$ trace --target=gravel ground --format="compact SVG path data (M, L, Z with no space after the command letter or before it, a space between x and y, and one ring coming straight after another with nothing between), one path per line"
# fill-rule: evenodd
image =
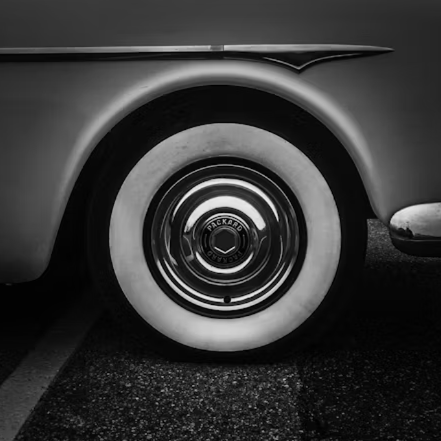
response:
M305 440L349 441L366 440L441 440L441 282L440 259L411 257L397 251L390 243L387 229L376 221L369 221L369 244L363 279L360 284L355 307L339 334L331 340L297 358L297 364L302 384L302 393L299 400L302 426L305 430Z
M161 440L251 440L261 438L267 440L289 439L294 441L299 440L299 421L297 400L299 384L296 366L291 363L272 365L234 365L173 363L153 354L121 335L107 318L103 318L96 326L83 346L54 384L18 439L23 440Z
M369 221L370 240L364 275L356 292L356 301L351 313L345 317L340 332L320 345L278 363L238 365L176 363L168 361L140 347L126 335L121 335L106 315L98 322L40 402L16 439L20 441L57 440L168 440L290 440L320 441L363 440L437 440L441 431L441 350L440 342L441 284L440 259L424 259L407 256L395 250L390 243L386 229L377 221Z

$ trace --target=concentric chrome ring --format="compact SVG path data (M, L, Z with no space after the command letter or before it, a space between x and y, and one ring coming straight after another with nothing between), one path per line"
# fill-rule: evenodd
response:
M256 164L222 156L215 161L201 161L192 165L167 181L158 192L147 215L144 230L144 244L147 260L157 279L169 296L184 306L203 314L214 316L221 314L245 315L259 310L284 292L281 288L295 272L294 267L300 264L299 251L306 238L306 232L298 218L302 216L292 192L269 171Z

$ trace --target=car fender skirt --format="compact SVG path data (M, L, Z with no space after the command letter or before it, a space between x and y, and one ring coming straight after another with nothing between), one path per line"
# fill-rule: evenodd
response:
M395 213L392 217L389 224L389 230L391 239L394 246L401 251L407 254L418 256L435 257L441 257L441 202L414 205L404 208Z

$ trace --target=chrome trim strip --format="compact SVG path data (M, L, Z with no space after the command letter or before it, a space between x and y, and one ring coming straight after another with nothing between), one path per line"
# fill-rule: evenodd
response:
M300 71L313 64L324 61L336 59L365 56L379 54L393 51L392 48L374 46L331 44L310 44L296 45L282 44L280 45L228 45L224 46L225 52L243 53L252 54L259 54L263 59L280 64L287 65L299 71Z
M27 47L5 48L0 48L0 55L35 55L39 54L43 55L56 54L116 54L139 53L174 53L179 52L183 53L196 52L212 52L223 51L223 45L194 45L192 46L104 46L100 47L96 46L84 47Z
M271 44L267 45L263 44L258 44L254 45L224 45L224 51L246 52L285 53L290 52L298 53L321 52L364 52L393 51L393 49L384 47L359 45L333 44Z
M385 47L354 45L331 44L253 44L251 45L199 45L177 46L114 46L92 47L32 47L0 48L0 57L26 59L26 57L46 56L47 58L64 59L72 57L76 59L82 55L89 58L93 55L101 56L100 59L114 59L118 56L128 60L132 57L161 55L162 56L186 56L191 58L191 54L221 54L227 58L261 59L289 66L299 71L313 64L323 61L334 59L374 55L393 51L393 49Z
M296 53L301 54L315 52L340 52L349 53L372 52L386 52L393 51L393 49L384 47L356 45L330 44L254 44L250 45L211 45L155 46L112 46L68 47L24 47L0 48L0 54L4 55L35 54L84 54L97 53L101 54L108 53L116 54L137 53L174 53L178 52L182 53L195 52L242 52L265 53Z

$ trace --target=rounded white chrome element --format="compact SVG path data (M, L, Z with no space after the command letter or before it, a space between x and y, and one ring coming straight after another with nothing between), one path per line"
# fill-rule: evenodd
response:
M390 221L389 228L398 236L405 238L416 240L441 240L441 203L425 203L406 207L400 210L393 215Z
M396 248L405 253L418 256L437 257L441 257L441 203L435 202L415 205L406 207L400 210L393 215L389 224L389 231L392 242Z
M316 166L296 147L280 137L258 128L239 124L221 123L198 126L179 133L163 141L147 152L128 174L117 195L111 216L109 238L111 260L117 280L126 298L141 317L151 326L171 339L191 347L213 351L240 351L257 348L271 343L289 334L301 325L317 308L330 288L335 277L340 258L341 244L340 220L336 204L329 186ZM145 258L143 239L145 218L153 199L165 182L185 167L200 160L221 156L233 156L261 164L279 176L296 196L306 223L307 245L303 263L295 281L277 301L253 314L236 318L211 318L183 307L167 295L157 281ZM247 226L252 222L246 219Z
M197 161L189 169L180 172L180 177L166 183L152 203L151 214L146 217L145 239L146 255L152 252L152 263L168 286L171 298L188 302L187 306L197 306L200 313L215 311L225 313L242 310L242 314L254 312L253 306L262 307L264 301L277 292L292 270L296 261L299 248L299 228L295 211L291 201L281 188L267 176L256 170L250 162L238 164L233 158L221 157L213 161Z

